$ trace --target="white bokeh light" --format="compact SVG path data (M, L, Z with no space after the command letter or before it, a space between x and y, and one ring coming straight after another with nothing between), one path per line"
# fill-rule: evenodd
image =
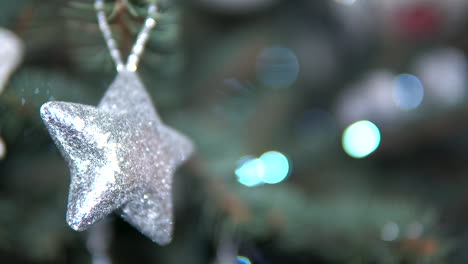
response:
M377 126L371 122L366 120L362 120L352 124L344 130L342 141L343 148L348 155L355 158L362 158L367 156L376 150L380 143L381 138L380 136L380 132Z
M259 159L263 162L264 168L264 173L261 177L262 181L269 184L275 184L280 182L284 180L288 175L290 167L289 162L285 155L279 152L275 151L270 151L263 154Z

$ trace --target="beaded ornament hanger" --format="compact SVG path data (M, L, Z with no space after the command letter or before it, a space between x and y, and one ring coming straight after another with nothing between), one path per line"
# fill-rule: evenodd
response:
M156 24L155 18L153 18L157 11L157 7L154 2L150 3L148 7L148 13L143 26L141 30L138 35L125 64L122 60L122 57L119 49L118 49L116 40L113 37L104 10L104 0L95 0L94 6L96 10L99 27L103 34L106 43L116 67L117 72L124 70L135 72L137 69L140 58L143 52L151 30L153 29Z

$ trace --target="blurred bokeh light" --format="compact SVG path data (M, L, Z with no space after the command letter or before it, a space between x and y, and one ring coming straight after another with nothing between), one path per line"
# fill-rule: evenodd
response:
M422 84L420 80L416 76L409 74L401 74L395 78L393 90L393 96L395 104L400 108L404 110L410 110L418 107L422 103L424 96L424 89Z
M240 264L251 264L251 262L247 257L243 256L238 256L237 259L237 263Z
M291 49L284 47L273 47L264 49L258 57L256 69L259 80L265 85L269 87L276 88L287 87L294 83L298 76L299 72L299 65L298 60L295 54Z
M245 186L251 187L263 184L263 183L274 184L281 182L287 177L290 171L290 163L286 156L279 152L275 151L270 151L263 154L258 158L250 156L242 158L239 162L239 166L235 171L238 181Z
M256 186L263 183L261 179L263 176L265 171L263 162L259 159L252 157L244 157L239 162L239 167L235 171L238 181L245 186L250 187Z
M284 180L288 175L290 168L289 162L286 156L279 152L275 151L270 151L263 154L260 158L263 164L264 168L264 174L260 177L262 181L269 184L273 184L278 183Z
M346 153L352 157L357 158L362 158L367 156L371 153L375 151L379 145L381 139L380 132L377 126L371 122L366 120L362 120L355 123L346 128L343 134L342 143L344 149Z
M387 241L393 241L397 239L399 235L400 231L398 226L395 222L389 221L391 222L387 222L383 227L381 231L381 236L382 240Z
M388 70L382 69L377 69L364 75L362 79L351 85L343 91L337 100L336 105L337 117L343 125L365 119L377 119L383 122L392 122L397 116L399 111L392 98L392 92L394 80L394 74Z
M453 48L444 48L440 49L432 50L431 51L418 58L415 64L414 69L417 74L421 79L427 92L427 96L430 96L433 102L449 106L462 102L466 94L467 74L467 64L465 56L460 50Z

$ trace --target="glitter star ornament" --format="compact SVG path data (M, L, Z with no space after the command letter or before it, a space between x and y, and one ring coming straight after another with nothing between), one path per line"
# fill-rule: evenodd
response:
M67 222L74 229L80 231L86 229L112 212L118 210L123 218L152 240L162 245L171 242L173 226L172 198L171 189L173 173L177 167L192 154L193 146L188 138L162 123L138 75L134 72L123 70L117 76L97 107L67 102L48 102L41 107L41 116L57 146L69 165L71 174L71 181L68 201Z

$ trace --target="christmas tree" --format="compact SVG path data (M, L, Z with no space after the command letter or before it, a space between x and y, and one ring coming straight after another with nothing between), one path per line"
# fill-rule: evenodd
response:
M93 0L0 1L0 188L0 263L250 263L466 263L468 256L465 252L468 239L463 226L467 196L464 189L468 184L464 160L468 149L468 125L466 40L468 1L404 1L326 0L322 1L228 0L173 1L165 0L107 0L97 8ZM115 143L126 146L126 159L118 162L135 162L119 172L138 187L126 189L125 196L140 195L156 203L155 209L145 210L118 195L106 200L106 214L94 214L90 225L75 227L65 218L76 193L86 198L96 194L99 190L69 186L78 169L68 166L75 157L67 156L45 114L61 119L52 113L57 101L89 106L83 119L98 126L124 128L127 135L143 135L137 138L122 136ZM139 77L129 77L130 81L120 82L121 71L115 71L115 57L108 49L109 41L95 15L103 14L123 60L135 53L133 48L141 29L149 26L146 47L134 69ZM98 149L90 152L76 132L70 132L61 139L70 142L67 151L88 151L81 162L109 166L113 153L101 155ZM164 225L142 224L132 218L136 214L146 221L169 213L173 212L173 229ZM164 183L173 187L171 192L159 188L148 194L144 188ZM88 173L81 182L87 186L103 173ZM128 90L106 102L111 87ZM108 119L125 113L129 123L112 123ZM134 173L143 174L149 180L143 183L130 177ZM152 121L150 134L141 123ZM157 115L151 112L147 99L153 102ZM148 5L158 8L148 15ZM77 119L73 126L84 127Z

